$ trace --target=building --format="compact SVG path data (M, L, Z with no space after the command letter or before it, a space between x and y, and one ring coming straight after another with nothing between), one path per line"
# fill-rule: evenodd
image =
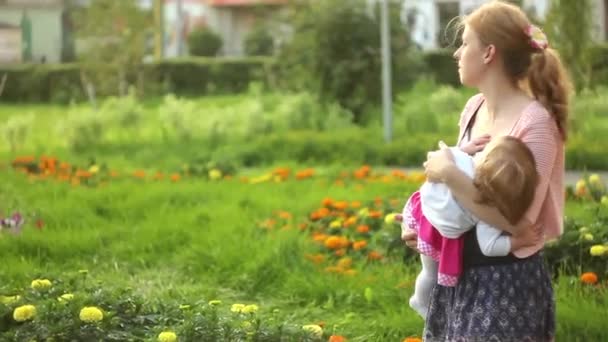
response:
M445 33L444 29L453 18L462 15L469 13L475 8L491 0L404 0L402 16L403 21L409 26L413 41L422 49L426 50L439 48L449 42L450 37L445 37ZM598 41L604 41L608 39L608 0L591 0L593 8L593 37ZM544 18L548 12L551 4L551 0L521 0L523 8L530 14L540 19Z
M29 62L60 62L62 57L63 39L64 5L63 0L0 0L0 63ZM15 40L18 35L22 41L18 45ZM14 52L16 48L22 49L20 53ZM16 54L21 56L16 59Z
M173 57L187 54L186 43L188 34L194 29L201 26L206 26L222 37L223 45L220 55L227 56L244 56L244 41L247 35L257 23L270 20L289 0L163 0L164 40L164 57ZM182 7L180 19L178 7Z

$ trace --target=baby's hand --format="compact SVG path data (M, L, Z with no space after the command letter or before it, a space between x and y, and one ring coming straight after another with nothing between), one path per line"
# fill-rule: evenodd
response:
M540 225L534 225L528 227L524 229L518 234L511 236L511 251L513 251L525 247L534 246L538 244L544 239L543 232Z
M485 134L483 135L475 138L470 141L459 148L462 150L462 151L470 155L473 155L480 151L482 151L490 140L491 140L491 136L489 134Z

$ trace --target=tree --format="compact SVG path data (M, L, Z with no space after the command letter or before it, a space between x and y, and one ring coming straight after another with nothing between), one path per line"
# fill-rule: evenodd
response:
M559 51L562 59L568 68L572 76L577 89L580 89L588 86L590 77L590 55L589 53L592 42L591 32L592 28L592 21L591 4L590 0L553 0L546 20L545 26L549 40L551 46Z
M250 56L269 56L273 55L274 51L274 39L265 25L256 25L253 29L247 36L245 39L245 53Z
M281 50L279 59L281 70L290 76L291 86L316 91L322 101L333 100L353 112L355 122L359 123L363 121L362 113L367 105L380 102L381 94L381 65L380 18L378 8L369 6L365 0L338 1L312 1L304 0L293 4L290 13L285 20L293 25L293 34L286 45ZM401 2L391 2L391 41L393 80L396 90L408 84L415 74L414 70L419 66L409 54L411 45L409 37L399 18Z
M133 74L141 67L146 51L146 42L152 31L153 21L152 14L140 8L137 0L93 0L87 5L78 9L76 14L77 36L85 45L84 51L79 57L85 79L107 84L117 82L119 95L126 95L128 88L128 78L134 78ZM106 64L110 70L102 68Z

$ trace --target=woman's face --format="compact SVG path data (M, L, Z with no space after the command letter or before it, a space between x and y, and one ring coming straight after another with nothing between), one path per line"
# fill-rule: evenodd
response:
M475 87L478 85L487 66L484 62L484 56L486 48L477 36L477 34L467 25L464 29L462 36L462 44L454 54L454 58L458 61L458 70L461 83L466 86Z

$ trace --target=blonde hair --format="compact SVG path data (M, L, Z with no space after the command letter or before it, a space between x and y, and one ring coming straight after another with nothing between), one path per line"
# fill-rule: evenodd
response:
M521 220L533 201L537 184L539 179L533 154L524 142L514 137L506 136L497 138L496 144L488 153L482 163L477 167L473 183L480 193L475 202L496 207L499 211L511 224L515 225Z
M549 48L543 49L532 45L531 40L525 30L532 24L527 16L520 8L515 5L499 1L492 1L481 6L459 22L460 29L467 25L474 30L482 43L486 45L494 45L502 58L504 68L509 77L516 83L524 83L526 88L553 116L563 140L567 140L567 125L569 106L569 98L572 87L571 82L557 52Z

